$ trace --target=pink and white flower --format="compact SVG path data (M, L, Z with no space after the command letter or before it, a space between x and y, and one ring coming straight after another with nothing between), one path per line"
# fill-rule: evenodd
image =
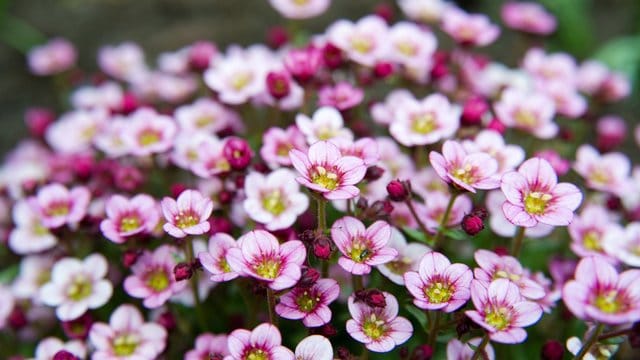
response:
M284 295L280 297L280 301L275 308L276 312L282 317L288 319L297 320L301 319L303 323L306 327L318 327L330 322L332 315L328 305L337 299L340 293L340 287L336 281L332 279L320 279L315 283L308 287L296 287Z
M295 360L333 360L333 348L330 341L322 335L310 335L298 343L295 350Z
M52 248L58 243L58 239L45 225L41 213L26 200L17 201L12 210L12 216L15 226L9 234L8 245L13 252L21 255L41 252Z
M121 44L113 46L105 46L100 49L98 53L98 63L102 71L111 76L119 80L132 81L145 75L149 70L145 62L144 53L137 43L126 42Z
M394 61L410 69L431 69L431 59L437 47L437 41L433 33L420 27L416 24L410 22L402 21L393 25L388 34L388 40L391 44L389 51L389 58Z
M174 268L177 263L176 256L180 255L177 249L168 245L163 245L151 252L146 250L131 268L132 274L126 278L123 284L124 289L130 296L143 299L143 305L148 308L156 308L162 306L170 297L179 292L186 287L187 281L175 281Z
M39 190L36 196L29 199L29 203L36 209L41 217L43 225L48 228L57 228L66 224L74 226L82 220L86 214L91 195L88 189L81 186L75 187L70 190L58 183L54 183L43 187Z
M431 252L424 255L420 262L418 272L413 271L409 271L404 274L404 279L405 285L410 293L414 297L413 302L418 308L429 310L440 310L446 312L451 312L457 310L469 300L470 296L470 285L473 278L473 274L467 266L459 263L453 264L443 255L437 252Z
M435 233L437 232L449 202L451 195L443 192L433 192L429 194L428 200L423 204L415 204L416 212L420 218L425 224L429 231ZM465 215L471 212L473 205L471 199L465 195L458 195L454 201L448 217L447 222L443 225L446 227L451 227L459 224Z
M194 159L191 163L190 170L198 176L204 178L211 178L221 174L227 173L232 169L228 159L224 156L224 148L228 138L221 140L214 135L198 139L197 145L191 150L195 152L191 155Z
M506 2L501 9L501 17L504 22L509 28L537 35L548 35L554 32L556 28L556 20L554 16L545 10L543 6L534 2Z
M471 284L471 297L476 310L468 310L464 312L469 318L489 332L490 339L499 343L514 344L524 342L528 334L523 328L537 322L543 313L540 306L533 302L524 300L520 294L518 287L507 279L497 279L487 286L478 280L473 280Z
M150 322L146 322L137 308L129 304L124 304L115 309L112 313L108 324L100 322L93 324L89 333L89 339L95 350L93 354L93 359L117 359L121 360L130 359L155 359L163 352L166 346L167 332L161 325Z
M350 129L345 127L342 116L339 111L332 107L324 106L315 111L312 118L310 118L304 114L298 114L296 117L296 124L298 128L306 137L308 145L312 145L318 141L331 140L338 138L344 138L348 140L353 140L353 134Z
M397 300L391 293L383 292L384 299L386 304L384 307L370 307L363 302L356 301L355 295L351 295L348 300L348 306L352 319L349 319L346 324L346 329L351 337L364 344L367 349L376 352L386 352L390 351L395 347L404 343L410 338L413 332L413 326L406 318L397 316L399 308Z
M640 267L640 222L634 222L627 224L624 230L618 227L608 230L602 242L602 246L607 254L611 255L625 264L632 267Z
M228 348L228 335L216 335L209 333L205 333L198 336L195 341L195 348L187 352L184 356L184 360L197 360L208 359L218 357L222 358L226 356L230 355Z
M262 230L254 230L238 238L238 247L228 249L227 260L231 269L246 276L250 276L267 283L272 290L280 290L288 288L296 284L301 275L301 266L306 258L306 251L304 245L299 240L290 240L282 244L269 232Z
M83 260L72 258L64 258L56 262L52 269L50 281L41 287L39 296L45 305L56 307L56 316L62 321L74 320L82 315L89 309L96 309L106 304L111 297L113 290L112 283L108 280L104 279L107 274L108 268L107 260L101 254L91 254Z
M489 190L494 189L500 186L500 182L497 174L498 168L498 164L496 160L488 154L481 152L468 154L460 143L452 140L447 140L442 147L442 154L432 151L429 155L430 162L437 174L446 182L465 190L475 193L477 189Z
M237 243L230 235L223 233L218 233L209 238L208 248L208 252L199 252L198 257L202 265L211 275L210 280L217 282L223 282L231 280L239 276L239 273L233 270L230 266L227 260L227 256L229 249L237 247Z
M518 226L529 227L535 226L539 222L555 226L565 226L571 223L574 211L580 204L582 200L582 193L575 185L568 183L558 183L556 174L551 166L547 161L540 158L533 158L524 162L517 171L508 172L502 176L501 189L508 200L502 206L505 215L509 221Z
M577 81L577 86L579 90L587 94L595 97L599 100L606 102L613 102L618 101L628 96L631 91L631 87L629 79L624 75L620 73L614 72L607 68L603 63L594 60L584 61L578 70Z
M156 201L151 196L144 194L139 194L129 199L121 195L113 195L107 201L105 207L107 218L101 222L100 228L104 236L116 243L124 243L130 237L142 233L151 233L159 223L160 215Z
M76 110L64 114L55 122L48 127L45 134L45 138L48 144L55 150L60 153L71 154L80 153L89 151L96 135L100 133L108 120L108 110L100 108L96 108L91 110Z
M204 80L207 86L217 92L221 101L226 104L237 105L247 102L251 98L261 93L265 90L265 78L268 70L267 66L270 61L269 56L261 59L257 58L250 49L233 52L229 52L226 56L220 56L216 58L209 69L204 72Z
M411 146L431 144L435 143L443 139L453 136L459 127L461 110L459 106L452 105L445 96L437 93L425 97L422 101L412 100L407 100L395 112L395 119L391 122L389 130L391 134L397 141L406 146Z
M87 348L83 341L77 340L72 340L65 343L57 337L47 337L39 342L35 350L35 360L50 360L55 359L55 355L60 351L66 351L83 360L87 354Z
M51 277L51 270L56 260L46 255L30 255L22 258L20 264L20 270L12 285L12 292L15 297L19 299L29 299L35 304L42 304L42 300L40 297L40 290L43 285L50 281Z
M342 156L338 147L333 143L326 141L318 141L310 147L307 154L301 151L295 149L291 150L289 155L292 163L295 168L302 176L295 178L299 183L309 188L322 194L325 199L332 200L336 200L349 199L358 196L360 192L358 188L354 185L361 181L364 177L366 169L362 160L356 157L350 156Z
M343 269L355 275L362 275L370 273L372 266L380 265L391 261L397 257L398 253L396 249L386 246L391 236L391 228L389 224L380 220L366 228L362 222L354 217L347 216L335 221L331 229L331 236L338 249L344 255L339 258L338 263Z
M265 162L272 168L280 166L291 166L291 161L289 157L289 151L293 149L297 149L301 151L307 151L307 145L305 136L294 124L284 129L273 127L269 128L264 134L262 138L262 146L260 150L260 155Z
M513 238L517 232L517 226L511 223L506 217L502 209L502 207L506 199L501 190L494 190L487 193L486 202L486 207L490 214L489 224L493 232L502 237ZM547 236L554 230L553 226L542 223L538 223L536 226L525 228L525 236L528 238L539 238ZM576 218L569 226L569 228L576 222Z
M361 138L355 141L349 140L345 138L337 138L330 140L339 147L342 156L354 156L363 160L365 166L369 166L376 165L380 158L377 142L374 139L365 137L366 138Z
M355 87L348 82L340 82L333 86L325 86L320 89L318 93L318 106L327 106L334 107L341 111L344 111L354 107L361 103L364 97L364 92L362 89Z
M400 285L406 285L403 276L407 271L417 271L419 266L420 261L427 252L432 250L425 245L417 242L407 243L406 239L398 229L392 227L390 240L387 245L397 250L398 254L395 259L384 264L378 265L377 268L380 272L384 276L394 283Z
M626 188L626 183L630 175L631 163L628 157L621 153L609 153L601 155L597 150L590 145L581 145L576 152L576 161L573 168L586 180L587 187L594 189L624 196L623 192Z
M489 18L485 15L479 14L469 14L458 8L451 6L446 9L443 14L441 20L441 24L442 30L453 38L458 43L465 46L487 46L496 40L500 33L499 27L491 23Z
M209 133L216 133L228 127L234 122L239 121L238 115L234 112L219 103L207 98L202 98L197 100L193 104L181 106L175 110L175 117L182 131L192 133L198 131L203 131Z
M291 19L304 19L317 16L325 12L331 3L331 0L307 0L303 1L289 0L270 0L270 4L282 15Z
M473 140L466 140L461 143L468 154L482 152L488 154L496 160L498 164L497 174L502 174L507 171L515 169L525 158L525 150L520 146L516 145L506 144L503 136L494 131L488 130L481 130Z
M532 48L527 51L524 57L522 66L527 72L531 74L539 85L544 85L554 81L563 82L569 84L576 84L577 66L575 60L572 56L566 53L560 53L548 54L543 50L539 48Z
M388 47L387 38L388 26L382 18L371 15L362 18L355 23L347 20L339 20L329 26L326 32L327 39L333 44L345 52L350 59L359 64L366 66L373 67L377 61L385 58L388 53Z
M446 355L448 360L469 360L473 357L474 349L469 345L473 345L475 347L479 346L483 338L477 337L471 339L464 343L457 339L452 339L448 342L446 351ZM493 348L490 343L487 343L483 350L486 357L482 357L487 360L495 360L495 352Z
M541 139L547 139L556 135L558 131L558 127L553 121L555 113L555 105L553 101L545 95L536 92L532 93L511 88L504 91L499 101L494 104L494 109L499 119L505 126L519 129L528 132Z
M63 38L55 38L40 46L37 46L29 50L27 57L29 67L32 73L40 76L53 75L67 70L74 66L77 58L77 52L73 45L67 40Z
M623 231L621 227L615 220L611 214L603 207L595 205L587 205L578 216L574 217L572 223L568 227L568 231L572 241L570 247L573 252L580 257L598 256L603 258L610 263L615 265L618 261L604 249L604 239L607 237L611 238L608 233L614 233L619 237Z
M125 142L131 154L138 156L147 156L156 153L162 153L168 151L173 145L174 138L177 132L177 127L173 119L168 116L159 114L149 108L143 108L138 110L129 116L129 122L128 126L122 135Z
M163 229L172 236L178 238L182 238L188 235L198 235L206 233L210 229L210 225L207 220L211 216L213 209L213 202L208 198L203 196L199 191L189 189L184 191L178 196L177 200L167 197L162 200L161 205L163 214L167 222L163 225Z
M398 4L403 13L409 18L416 21L427 23L437 23L440 19L448 4L445 0L399 0Z
M245 179L245 190L246 198L243 203L244 209L249 217L257 222L265 224L266 229L271 231L288 228L295 222L298 216L308 209L309 201L307 196L300 192L299 187L294 173L287 169L277 169L266 176L256 172L251 172Z
M79 109L84 109L101 108L113 111L118 111L121 109L124 94L122 88L116 83L112 81L109 81L102 84L94 86L87 85L77 88L71 95L71 102L73 107Z
M599 322L611 325L629 324L640 320L640 270L634 269L620 273L609 263L598 257L586 257L579 262L575 272L575 279L567 282L563 288L562 295L565 305L575 316L583 320Z
M225 357L225 360L251 360L255 359L276 360L294 360L295 358L292 351L281 345L282 337L277 327L268 323L264 323L257 326L251 331L244 329L237 329L230 333L228 339L228 346L230 355Z
M479 267L474 270L475 279L483 283L487 288L493 280L504 278L514 283L518 288L522 296L531 300L537 300L545 297L545 291L543 287L535 281L530 279L520 263L515 257L507 255L499 255L493 252L482 249L475 251L474 258Z

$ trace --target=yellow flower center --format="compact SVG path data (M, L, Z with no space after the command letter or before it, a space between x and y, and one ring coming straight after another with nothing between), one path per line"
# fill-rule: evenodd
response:
M367 246L365 242L357 238L353 243L352 247L349 249L348 254L350 258L354 261L358 263L362 263L371 257L371 252Z
M316 166L314 170L311 175L312 182L325 188L329 190L334 190L338 185L338 176L336 173L329 171L323 166Z
M136 335L124 333L114 338L113 343L113 351L116 356L128 356L132 355L135 351L138 345L138 340Z
M606 185L611 181L611 177L609 173L605 170L600 168L595 168L597 169L593 169L591 173L589 174L588 179L593 183L599 185Z
M51 271L48 269L39 272L36 278L36 284L40 286L41 286L47 283L51 280Z
M158 269L148 273L146 281L147 286L157 292L160 292L164 290L169 286L170 282L167 272L162 269Z
M200 217L193 213L194 212L188 211L190 212L181 212L176 215L175 214L174 221L177 227L182 229L190 227L197 225L200 221Z
M281 143L277 145L276 152L277 155L283 157L288 155L291 149L293 149L293 147L291 144L285 143Z
M614 290L610 290L599 294L596 297L594 301L594 305L603 312L608 313L615 313L620 311L623 307L622 302L619 297L618 291Z
M215 119L214 117L208 116L202 116L198 118L197 118L195 122L196 127L201 128L203 128L213 123L214 123Z
M373 46L372 40L367 37L368 36L356 35L358 36L354 36L351 40L351 45L352 49L359 53L364 54L368 53L372 50Z
M412 43L407 41L400 41L395 44L396 45L396 49L402 54L408 56L412 56L416 55L417 51L417 50L416 46Z
M39 236L44 236L50 234L49 230L40 223L35 223L32 228L34 235Z
M262 198L262 202L263 208L272 214L276 216L280 215L280 214L286 210L286 205L283 198L281 191L277 189L268 193Z
M600 242L600 235L597 231L591 230L593 231L589 231L584 235L583 240L583 244L586 249L599 252L603 250L602 249Z
M553 197L549 194L538 192L531 192L526 195L524 203L525 203L525 209L527 213L536 215L540 215L544 213L548 202Z
M332 138L336 135L336 131L332 128L328 126L324 126L316 131L317 136L319 140L328 140Z
M446 283L440 282L433 282L428 288L425 288L424 292L426 297L428 298L431 303L436 304L444 303L449 301L453 294L453 289L451 285Z
M537 118L534 113L528 110L520 109L514 115L514 119L519 126L524 127L535 127L537 123Z
M365 321L362 327L364 333L370 338L374 340L381 338L385 334L387 329L383 320L378 319L375 314L371 314L369 318L365 320Z
M510 280L514 282L516 282L520 280L521 276L519 275L510 273L504 270L499 270L494 273L493 280L502 278Z
M224 257L223 257L219 260L218 265L224 272L224 273L228 273L232 271L231 267L230 266Z
M70 211L70 207L68 202L64 201L63 201L51 204L47 207L46 213L47 215L52 217L63 216L67 215Z
M254 266L254 271L260 276L267 279L274 279L278 276L280 269L281 264L280 261L273 259L265 259L261 261L261 262Z
M401 259L392 261L384 265L392 272L392 273L401 275L408 271L410 269L411 261L410 259L405 257Z
M265 350L259 349L252 349L242 358L245 360L268 360L269 358L269 354L264 351Z
M74 301L79 301L86 298L91 295L92 291L92 284L86 276L82 275L78 275L74 280L67 288L67 296Z
M145 146L149 146L151 145L159 142L161 138L160 134L158 131L151 129L147 129L143 131L138 135L138 141L140 145Z
M133 231L138 229L140 226L140 220L138 216L133 214L123 217L120 222L120 231L125 232Z
M320 297L316 296L308 291L306 289L301 295L296 298L296 303L301 311L305 312L309 312L313 311L316 307L317 303L321 301Z
M239 91L246 87L251 81L253 79L253 75L249 72L242 72L235 74L232 79L231 84L232 87L237 91Z
M493 311L487 311L485 317L485 322L499 331L506 329L510 325L510 320L508 314L508 309L503 307L497 309L493 309Z
M418 114L412 118L412 125L411 129L416 133L423 135L425 135L431 132L436 129L436 125L435 118L434 114L430 112L422 114Z
M468 164L461 168L458 168L452 171L452 175L457 179L466 184L470 184L474 182L475 181L475 177L473 174L473 169L471 165Z

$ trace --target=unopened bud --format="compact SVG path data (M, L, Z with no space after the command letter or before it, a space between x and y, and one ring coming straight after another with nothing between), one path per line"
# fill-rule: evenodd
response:
M182 262L184 263L178 263L174 268L174 276L176 281L178 281L187 280L191 278L193 274L193 270L191 264L186 263Z

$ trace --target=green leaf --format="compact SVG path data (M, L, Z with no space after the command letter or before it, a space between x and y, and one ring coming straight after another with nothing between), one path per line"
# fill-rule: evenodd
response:
M402 229L405 234L410 238L416 241L421 242L427 244L431 246L433 245L432 240L427 238L426 236L422 231L414 229L407 227L403 227Z
M18 275L19 271L19 265L17 264L13 264L0 272L0 282L1 284L5 284L9 283Z
M461 240L468 240L469 236L463 231L458 229L443 229L443 234L447 237L456 240L460 241Z
M405 309L413 316L414 316L420 325L422 329L426 329L427 328L427 324L428 322L427 317L424 311L419 309L414 306L410 304L406 304L408 305L405 305Z
M602 340L600 343L608 345L617 345L625 342L626 340L626 336L616 336L618 337L614 337Z

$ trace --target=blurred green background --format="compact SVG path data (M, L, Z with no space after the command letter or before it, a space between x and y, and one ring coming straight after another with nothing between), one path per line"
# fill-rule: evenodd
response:
M267 28L287 22L268 5L268 0L0 0L0 105L3 129L0 133L0 153L4 153L27 133L23 121L23 112L29 105L56 106L56 97L50 79L31 76L27 70L24 54L26 50L50 37L61 36L70 39L79 49L81 69L95 71L96 52L101 45L118 43L129 40L137 42L144 48L150 62L159 52L174 50L200 39L214 40L221 48L231 43L249 44L264 41ZM559 18L559 30L548 41L549 50L567 50L579 59L597 56L616 68L626 72L637 81L640 67L640 0L546 0L542 2ZM341 17L356 19L372 11L382 0L334 0L329 11L321 16L304 22L303 26L312 32L320 32L334 20ZM519 38L514 38L512 33L505 33L497 43L487 50L497 58L511 66L517 63ZM488 13L494 21L499 23L499 8L503 1L495 0L462 0L457 3L468 11ZM634 124L640 109L637 99L638 90L636 85L634 95L613 110ZM402 17L396 6L396 20ZM385 1L394 6L396 1Z

